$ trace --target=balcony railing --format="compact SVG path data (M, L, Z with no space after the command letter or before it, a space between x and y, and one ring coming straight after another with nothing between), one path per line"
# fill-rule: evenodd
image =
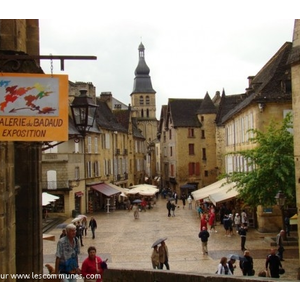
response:
M72 188L69 181L67 180L63 181L42 181L42 189L45 190L55 190L64 189L68 189Z

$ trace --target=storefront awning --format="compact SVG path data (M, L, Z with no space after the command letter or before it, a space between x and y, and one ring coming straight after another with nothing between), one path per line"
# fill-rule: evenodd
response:
M211 202L215 205L220 202L228 200L234 197L238 196L238 192L235 187L235 183L233 182L226 184L227 179L225 178L223 179L218 181L212 184L201 189L195 191L191 193L194 199L197 200L202 199L209 198Z
M103 183L100 183L102 184L99 184L91 186L91 188L109 197L116 194L120 193L121 192L117 189L107 184Z

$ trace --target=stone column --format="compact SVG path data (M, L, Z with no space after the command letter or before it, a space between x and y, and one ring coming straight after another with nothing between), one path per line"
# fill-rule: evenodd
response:
M31 278L27 280L25 279L18 281L40 281L39 278L32 277L32 274L39 275L43 274L43 250L42 227L42 214L41 197L42 193L41 186L41 143L35 142L15 142L15 183L19 188L15 199L16 207L16 270L17 274L30 274Z

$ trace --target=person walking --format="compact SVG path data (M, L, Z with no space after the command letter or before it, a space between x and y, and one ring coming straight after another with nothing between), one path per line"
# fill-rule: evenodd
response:
M247 231L247 227L244 226L244 224L241 224L240 228L238 232L239 236L240 234L241 240L241 250L243 251L248 250L245 247L246 239Z
M226 257L222 257L218 266L218 268L216 274L223 275L232 275L232 273L227 262L227 258Z
M280 258L277 254L276 256L276 251L275 249L271 249L271 253L268 255L266 260L265 265L266 272L268 272L268 268L270 272L270 277L275 278L280 278L279 271L282 266Z
M241 219L239 213L236 213L234 219L234 224L236 229L236 233L238 233L241 223Z
M188 202L188 206L189 210L192 210L192 199L191 195L189 195L187 200Z
M83 228L80 222L77 222L76 227L76 236L80 242L82 247L84 246L83 243L82 238L83 232Z
M73 224L68 224L66 227L66 236L60 238L57 244L55 266L55 274L59 274L63 277L62 280L64 282L77 282L77 275L81 273L78 262L78 256L80 253L80 246L77 238L76 237L76 226Z
M172 217L175 217L175 210L176 206L175 203L171 203L171 205Z
M240 267L244 276L253 276L255 272L253 268L253 259L250 255L250 253L247 249L244 253L243 259L240 260Z
M82 220L83 234L81 235L87 236L87 232L88 226L87 219L85 216Z
M215 210L213 209L211 209L209 213L209 220L208 222L210 226L210 232L218 232L215 229Z
M168 217L172 216L171 215L171 209L172 207L170 199L168 199L166 206L166 207L168 211Z
M202 254L204 255L208 255L208 249L207 245L208 243L208 239L210 235L206 228L207 227L202 227L202 229L199 233L198 235L201 240L202 246Z
M89 222L89 228L91 228L92 234L92 239L95 239L95 231L97 227L97 223L95 219L93 218L95 217L91 217L90 221Z
M248 218L246 213L245 210L242 210L241 217L241 222L246 228L248 224Z
M152 254L151 256L151 260L153 269L159 269L160 264L159 261L159 256L158 245L155 245L153 248Z
M283 257L283 253L285 250L283 246L283 240L285 233L285 232L286 231L282 230L277 234L276 238L276 242L278 249L278 255L281 261L284 261Z
M84 278L85 283L86 282L101 282L102 280L103 273L107 268L107 263L106 265L107 260L103 261L100 257L96 255L96 249L93 245L88 248L88 257L84 260L82 264L81 273Z
M170 270L169 263L169 257L168 248L165 242L163 241L162 241L160 246L158 250L159 252L159 269L163 269L164 264L168 270Z

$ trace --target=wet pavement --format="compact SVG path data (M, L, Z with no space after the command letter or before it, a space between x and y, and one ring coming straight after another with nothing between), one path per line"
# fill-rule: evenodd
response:
M133 211L119 210L108 213L102 212L88 215L88 221L92 215L97 221L96 239L92 239L91 231L88 231L87 236L83 238L83 245L79 259L80 263L87 257L87 247L94 245L97 249L97 254L103 259L108 258L108 268L138 269L152 269L151 258L152 249L151 245L159 238L167 237L166 243L169 251L169 262L171 271L189 272L211 274L215 273L221 257L231 254L243 255L240 249L240 236L236 233L231 237L225 237L225 231L222 225L217 224L216 228L217 232L211 232L208 244L208 255L203 255L201 249L201 242L198 237L200 220L195 209L189 210L187 206L183 209L181 200L179 203L180 208L176 208L174 217L167 217L166 200L160 198L152 209L139 213L139 219L134 219ZM264 234L250 228L247 235L246 246L254 260L254 267L257 276L259 271L264 270L265 260L270 250L271 246L268 240L277 234ZM298 246L285 246L284 259L282 263L286 273L280 277L280 281L297 281L297 275L299 264L299 255ZM55 236L55 242L44 240L44 265L48 263L54 266L56 244L62 229L56 228L46 232ZM234 275L242 276L238 263ZM292 232L292 236L296 237L296 232ZM44 273L48 273L48 269L44 268ZM64 222L71 222L72 217Z

